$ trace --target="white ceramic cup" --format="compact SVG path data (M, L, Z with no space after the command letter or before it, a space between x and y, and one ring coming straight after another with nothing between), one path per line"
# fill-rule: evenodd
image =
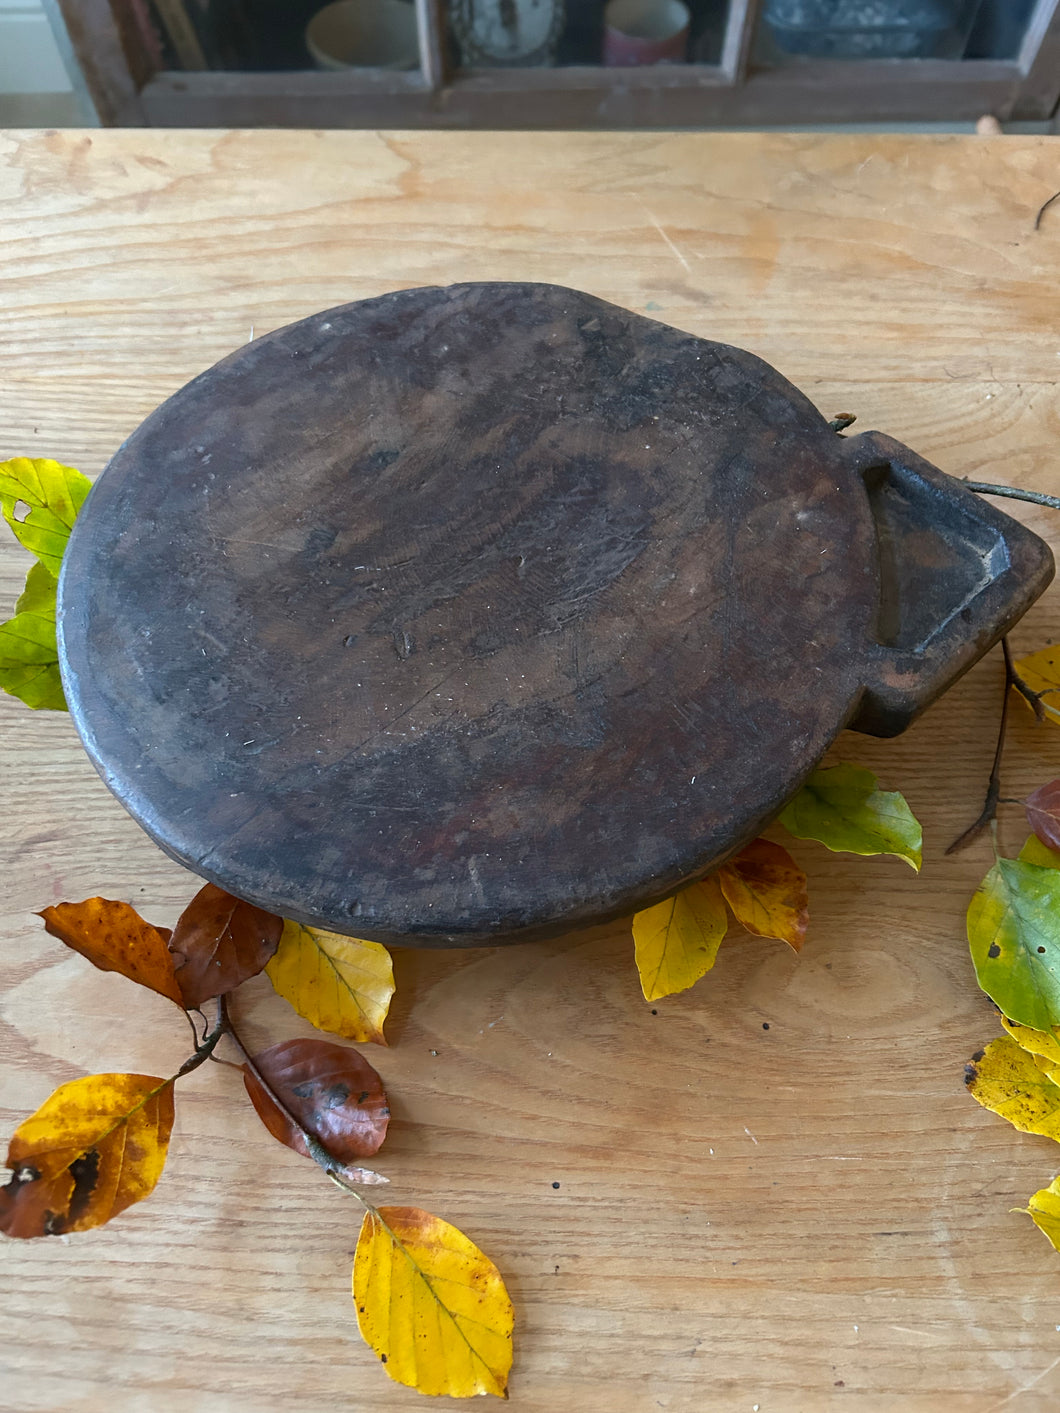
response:
M337 0L314 14L306 29L305 41L310 54L318 67L329 70L344 70L357 67L368 67L405 70L416 66L419 58L415 6L403 0Z
M604 65L609 66L630 66L680 62L685 59L691 13L682 0L609 0L604 11Z

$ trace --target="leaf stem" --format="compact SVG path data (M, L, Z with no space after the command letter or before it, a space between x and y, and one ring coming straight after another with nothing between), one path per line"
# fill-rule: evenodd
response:
M1003 485L976 481L966 478L960 478L963 485L968 489L976 493L1016 499L1054 509L1060 509L1060 497Z
M1007 637L1003 636L1001 640L1005 667L1004 693L996 746L983 808L976 820L956 839L945 849L946 856L956 853L978 838L987 827L995 823L1000 794L1000 773L1007 726L1010 689L1017 686L1018 675L1015 671Z
M366 1211L375 1213L376 1209L366 1201L357 1188L341 1175L341 1166L316 1136L306 1129L270 1084L254 1061L234 1026L225 995L218 997L219 1007L219 1031L228 1034L242 1057L244 1066L257 1082L269 1099L301 1137L309 1155L322 1169L335 1185L354 1197Z

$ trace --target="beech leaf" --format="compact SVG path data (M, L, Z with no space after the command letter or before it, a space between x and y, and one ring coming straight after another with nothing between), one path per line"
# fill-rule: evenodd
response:
M513 1307L499 1273L491 1261L458 1229L417 1207L384 1207L365 1212L353 1266L353 1294L361 1336L382 1360L390 1377L425 1394L461 1397L488 1394L504 1397L512 1359Z
M1026 841L1018 856L1019 860L1047 868L1060 869L1060 853L1044 844L1036 835L1030 835Z
M18 457L0 463L0 506L5 519L22 545L24 545L56 579L75 518L91 487L91 482L78 471L52 460Z
M795 837L816 840L834 852L848 852L864 856L887 854L902 858L918 873L922 860L922 829L901 793L880 791L876 777L869 770L850 763L842 763L815 771L800 791L779 815L779 820Z
M688 989L713 967L728 926L728 917L722 890L715 875L692 884L670 898L636 914L633 920L636 963L645 1000L651 1001Z
M719 869L717 875L722 893L738 922L754 935L782 940L798 952L804 941L808 920L808 897L806 877L789 853L781 846L764 839L757 839Z
M348 1047L314 1039L297 1039L276 1045L255 1056L253 1061L269 1088L305 1129L341 1164L376 1153L385 1138L389 1119L389 1108L381 1077L358 1052ZM271 1134L299 1154L310 1156L303 1136L277 1106L253 1073L244 1065L244 1081L254 1107Z
M1060 1175L1048 1187L1033 1194L1026 1209L1019 1209L1027 1212L1055 1249L1060 1251Z
M1052 1066L1060 1065L1060 1029L1041 1031L1024 1026L1001 1014L1001 1024L1010 1037L1022 1048L1033 1056L1044 1059Z
M1060 871L1019 860L1000 858L983 880L967 911L967 935L978 982L1006 1017L1038 1031L1047 1031L1060 1023Z
M174 1116L173 1080L134 1074L103 1074L84 1077L60 1086L16 1131L9 1146L7 1165L15 1174L0 1192L0 1230L11 1237L27 1238L86 1230L103 1224L153 1191L164 1166Z
M1015 670L1031 690L1041 696L1041 704L1048 718L1060 724L1060 645L1045 648L1015 663Z
M1043 785L1026 797L1024 805L1028 821L1039 841L1048 848L1055 850L1060 849L1060 778Z
M61 682L56 637L56 579L41 563L34 563L29 570L24 591L17 601L15 616L0 624L0 688L21 700L33 709L67 710Z
M374 942L352 938L286 920L277 951L264 968L276 991L302 1016L318 1028L354 1041L386 1044L382 1029L394 991L392 958L386 948Z
M966 1068L965 1081L971 1094L981 1105L1004 1118L1019 1130L1044 1136L1060 1141L1060 1088L1035 1064L1035 1059L1009 1036L1005 1035L991 1042Z
M149 924L127 903L94 897L79 903L63 903L48 907L39 913L47 930L102 971L114 971L168 998L183 1008L184 1002L174 969L174 960L168 949L169 931Z
M207 884L198 892L178 919L168 944L176 966L176 976L186 1009L196 1009L206 1000L228 992L263 969L276 950L283 927L283 919L239 899L212 884Z

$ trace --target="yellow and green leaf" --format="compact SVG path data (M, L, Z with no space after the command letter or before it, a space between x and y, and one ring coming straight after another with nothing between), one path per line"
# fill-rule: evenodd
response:
M1007 1018L1043 1033L1060 1024L1060 871L1021 860L999 858L974 895L967 914L967 935L979 985Z
M421 1209L404 1207L368 1208L363 1220L353 1267L353 1294L361 1336L383 1362L390 1378L426 1394L465 1397L488 1393L504 1398L512 1359L513 1307L500 1275L493 1263L458 1229Z
M725 902L717 877L712 875L687 887L672 897L635 915L633 922L636 962L643 994L649 1002L688 989L713 967L728 925Z
M56 579L75 518L91 487L91 482L78 471L52 460L17 457L0 463L0 508L6 521L22 545L33 554Z
M1060 870L1060 853L1043 843L1036 835L1032 834L1027 839L1018 856L1018 860L1042 867Z
M0 1230L11 1237L28 1238L86 1230L101 1225L153 1191L164 1167L173 1121L173 1079L121 1073L87 1076L60 1086L16 1131L9 1146L7 1166L15 1171L7 1186L0 1190Z
M868 770L848 762L816 770L778 818L795 837L819 841L832 851L867 855L890 854L901 858L918 872L922 861L922 829L901 793L880 791L876 777Z
M967 1067L965 1078L969 1091L979 1104L1004 1118L1019 1130L1044 1136L1060 1141L1060 1089L1035 1062L1035 1058L1006 1034L993 1041Z
M66 703L60 677L56 636L56 578L43 564L35 563L29 570L25 588L17 602L15 616L0 624L0 688L36 709L66 710Z
M391 955L382 945L285 920L279 946L265 969L276 991L302 1016L318 1028L353 1041L386 1044L382 1029L395 988Z

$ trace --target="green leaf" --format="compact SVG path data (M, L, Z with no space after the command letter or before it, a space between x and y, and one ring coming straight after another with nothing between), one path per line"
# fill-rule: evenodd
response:
M795 837L819 841L832 851L867 855L890 854L905 860L915 871L919 871L922 858L922 830L901 793L879 791L876 777L867 769L847 762L816 770L803 788L785 808L778 819Z
M91 482L78 471L52 460L19 457L0 463L0 505L5 519L23 546L38 558L42 565L57 577L74 520L91 486Z
M31 566L24 591L16 602L16 615L0 625L0 689L19 698L33 709L66 710L67 706L61 685L56 638L56 596L57 580L42 563Z
M967 913L967 935L979 984L1006 1016L1026 1027L1045 1033L1060 1024L1060 873L1053 867L1044 867L1024 861L1000 858L984 879L973 898Z
M1060 1089L1036 1064L1034 1058L1006 1035L991 1042L966 1069L965 1081L971 1095L984 1107L1004 1118L1019 1130L1044 1136L1060 1141Z

